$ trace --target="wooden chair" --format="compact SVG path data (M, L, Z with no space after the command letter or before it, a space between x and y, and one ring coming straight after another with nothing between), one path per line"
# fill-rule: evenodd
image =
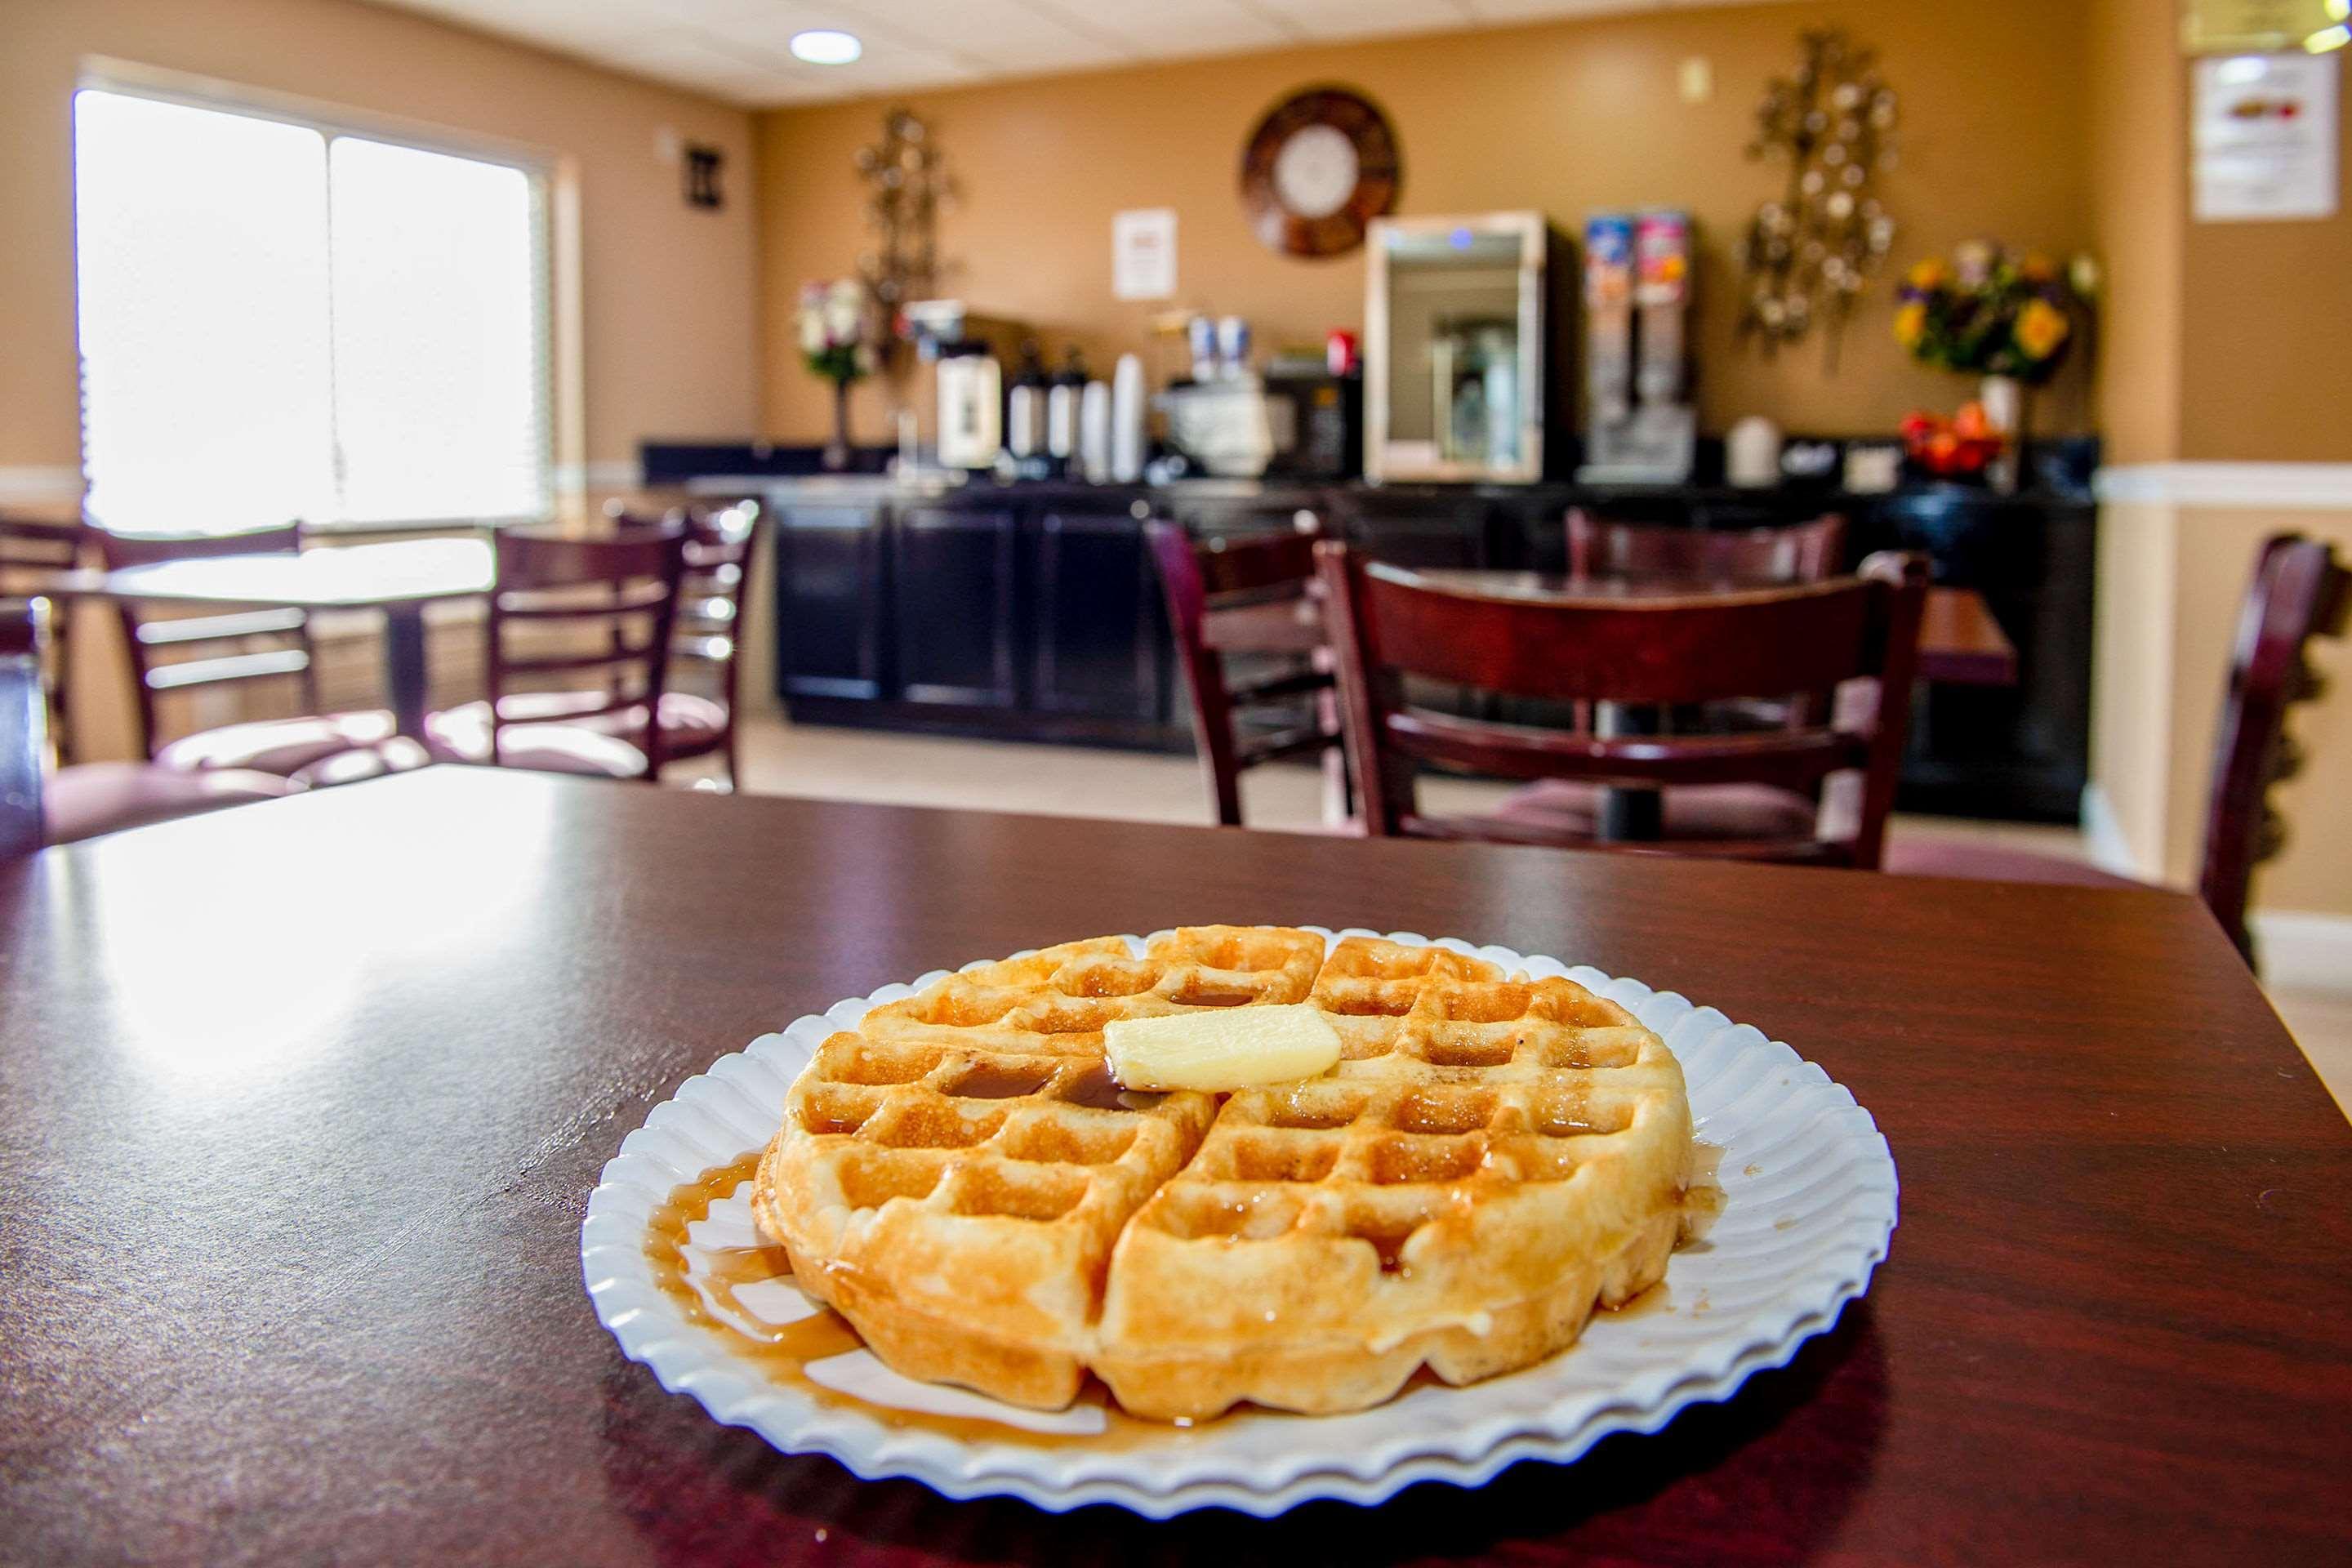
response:
M1758 586L1823 581L1836 573L1843 560L1845 519L1832 512L1799 524L1730 530L1601 519L1577 507L1567 513L1566 529L1570 574L1583 579L1631 578ZM1678 804L1676 826L1684 837L1769 837L1783 835L1802 811L1774 793L1717 791L1699 800L1686 798ZM1746 729L1801 727L1820 721L1827 694L1810 694L1793 699L1741 699L1685 710L1667 717L1675 729ZM1571 806L1589 815L1599 808L1593 787L1556 784L1538 786L1532 797L1553 809ZM1591 728L1594 715L1588 706L1576 710L1579 727Z
M87 528L79 519L51 519L0 514L0 594L10 592L9 568L24 568L37 572L68 570L79 564ZM47 664L53 674L46 685L49 746L59 762L72 762L76 749L70 710L69 607L60 605L49 620Z
M1846 520L1834 513L1787 527L1729 531L1634 523L1599 519L1580 508L1569 510L1566 523L1570 573L1579 577L1653 577L1756 585L1819 582L1833 574L1842 563Z
M1875 867L1895 785L1927 577L1924 558L1883 553L1864 563L1860 576L1812 584L1674 596L1529 599L1442 586L1324 542L1317 552L1327 587L1346 737L1370 833ZM1568 703L1604 701L1661 706L1832 689L1846 682L1867 682L1874 702L1842 701L1838 717L1817 725L1728 734L1601 736L1580 731L1544 731L1438 713L1403 703L1400 677L1412 674L1496 694ZM1422 763L1449 763L1502 776L1664 790L1667 837L1637 844L1602 841L1595 820L1553 807L1454 819L1424 816L1417 806L1414 774ZM1783 833L1675 838L1675 798L1734 786L1777 792L1792 808Z
M2352 616L2352 575L2325 542L2284 533L2263 542L2242 607L2224 700L2209 795L2199 892L2250 963L2255 957L2246 915L2253 868L2278 853L2286 841L2285 824L2267 799L2272 784L2296 773L2303 756L2284 728L2293 704L2318 696L2325 683L2307 660L2307 645L2315 637L2344 637ZM2076 862L2026 851L1939 840L1897 838L1886 850L1885 869L1909 874L1988 879L2131 887L2143 885Z
M46 738L42 670L49 615L45 600L0 602L0 860L26 855L47 844L70 842L106 832L298 792L299 785L273 775L230 769L198 775L141 763L93 763L66 766L45 777Z
M655 782L667 757L662 727L652 720L664 697L688 531L682 521L624 526L603 537L583 537L543 528L506 528L496 538L497 587L489 596L486 637L488 700L429 716L427 740L438 759ZM554 677L588 683L569 692L563 719L545 719L545 686Z
M742 608L757 540L761 506L749 500L725 506L688 506L671 509L663 520L687 530L683 572L672 636L672 687L663 692L660 705L661 751L665 763L715 754L721 756L730 788L739 776L737 726ZM575 718L578 693L520 694L511 700L514 714L589 723L612 733L643 727L643 716L630 711L580 721ZM654 520L634 514L617 504L607 507L607 516L616 527L645 529L658 526ZM681 676L702 689L684 689Z
M309 614L299 608L271 608L164 617L152 616L134 600L117 603L131 670L139 735L143 752L163 767L185 771L250 770L309 781L347 753L395 753L394 716L385 709L320 714ZM141 536L89 529L108 570L228 555L293 553L304 546L303 526L298 522L277 528L207 536ZM159 742L159 696L289 679L296 685L300 716L223 724ZM374 766L412 765L417 759L404 758Z
M1155 519L1147 523L1147 537L1158 568L1177 650L1186 673L1198 750L1213 808L1221 826L1243 826L1239 782L1242 771L1284 757L1318 755L1325 766L1327 820L1345 820L1349 811L1333 673L1315 585L1314 535L1300 532L1197 542L1179 522ZM1245 681L1229 681L1224 659L1231 654L1280 655L1287 668ZM1281 704L1276 727L1244 735L1246 710ZM1311 718L1299 723L1300 699L1312 699Z
M263 680L291 680L298 685L303 712L318 708L308 616L299 609L268 609L152 618L141 604L125 599L117 604L133 679L139 739L143 754L160 760L157 696ZM91 530L107 570L225 555L295 553L302 547L302 527L298 523L228 535L148 537ZM173 763L189 766L238 764L183 752Z

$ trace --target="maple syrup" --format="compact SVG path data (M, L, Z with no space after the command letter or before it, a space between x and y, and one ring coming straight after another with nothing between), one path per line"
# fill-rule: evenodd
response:
M1683 1199L1683 1212L1677 1249L1702 1242L1723 1209L1725 1195L1718 1175L1723 1148L1702 1142L1693 1142L1692 1175Z
M1042 1433L983 1418L953 1416L887 1406L826 1386L807 1374L807 1364L861 1349L864 1342L840 1316L826 1307L793 1322L772 1326L740 1303L736 1293L747 1286L793 1278L790 1258L782 1247L698 1248L712 1262L701 1281L735 1318L761 1326L756 1336L712 1312L688 1277L685 1250L691 1226L708 1218L712 1205L732 1195L755 1174L761 1152L755 1151L677 1186L650 1215L645 1245L656 1284L690 1322L722 1338L732 1355L759 1366L771 1380L833 1408L854 1409L892 1428L929 1430L961 1441L1006 1443L1049 1449L1080 1444L1095 1448L1188 1441L1186 1430L1132 1417L1115 1408L1100 1385L1090 1381L1078 1398L1102 1407L1107 1426L1093 1434Z

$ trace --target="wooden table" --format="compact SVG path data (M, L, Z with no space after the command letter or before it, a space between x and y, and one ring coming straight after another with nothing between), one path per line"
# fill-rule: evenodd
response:
M429 696L424 612L428 604L487 595L496 576L493 552L485 541L468 538L431 538L307 550L299 553L238 554L161 563L116 570L16 571L3 578L8 592L60 598L94 597L195 605L230 605L319 610L374 608L384 614L383 649L386 691L399 734L424 739Z
M2352 1134L2202 906L2176 894L1914 880L1860 873L732 798L485 770L437 769L50 850L0 870L0 1199L7 1210L0 1340L0 1555L16 1561L493 1562L700 1564L871 1557L892 1563L1423 1561L2312 1563L2352 1554L2344 1485L2352 1469ZM587 1192L625 1133L687 1076L789 1017L933 967L1065 938L1208 919L1364 924L1497 941L1681 988L1820 1059L1879 1120L1902 1173L1902 1224L1870 1293L1784 1368L1649 1436L1612 1436L1576 1467L1520 1466L1475 1495L1427 1485L1373 1512L1323 1503L1268 1523L1220 1514L1153 1524L1108 1508L1057 1518L1007 1500L949 1503L912 1481L859 1482L825 1458L781 1456L623 1360L583 1292L576 1234Z

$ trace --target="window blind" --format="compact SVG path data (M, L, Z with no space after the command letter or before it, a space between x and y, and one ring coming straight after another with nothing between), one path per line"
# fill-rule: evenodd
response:
M538 181L520 167L257 115L90 88L75 101L79 298L88 510L105 527L144 531L231 531L300 519L322 523L494 521L546 515L550 504L544 226Z

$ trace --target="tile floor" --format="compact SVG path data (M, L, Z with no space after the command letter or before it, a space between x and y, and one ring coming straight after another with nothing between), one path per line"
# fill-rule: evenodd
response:
M1192 758L1095 749L955 740L846 729L795 728L780 718L746 719L742 737L745 793L1184 824L1209 821L1200 774ZM2273 993L2272 1000L2340 1105L2352 1114L2352 993ZM1244 816L1254 826L1311 832L1320 827L1320 778L1306 765L1256 769L1244 777ZM2067 828L1923 817L1897 817L1896 832L1970 838L2074 857L2085 854L2081 834ZM1440 812L1475 812L1502 794L1507 785L1438 778L1423 785L1424 801Z

